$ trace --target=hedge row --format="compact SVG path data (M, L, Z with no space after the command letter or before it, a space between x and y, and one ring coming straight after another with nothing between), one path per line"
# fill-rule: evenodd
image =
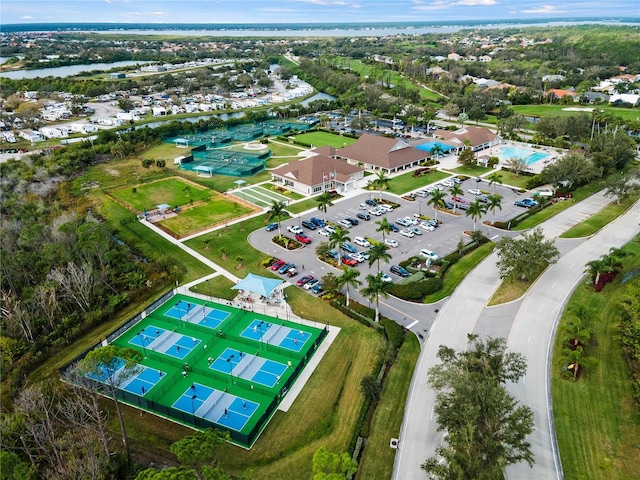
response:
M393 295L406 300L421 301L428 295L436 292L442 288L442 279L439 277L428 278L415 282L404 284L394 284L388 291Z
M538 200L541 202L538 206L531 208L524 212L509 220L505 221L501 221L495 222L493 226L502 229L509 229L514 227L523 221L527 218L537 213L548 206L552 204L551 200L543 199Z

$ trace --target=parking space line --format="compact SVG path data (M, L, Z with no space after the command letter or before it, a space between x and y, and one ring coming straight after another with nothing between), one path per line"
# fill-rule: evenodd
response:
M417 320L415 320L415 321L405 327L405 328L410 329L414 326L420 322Z

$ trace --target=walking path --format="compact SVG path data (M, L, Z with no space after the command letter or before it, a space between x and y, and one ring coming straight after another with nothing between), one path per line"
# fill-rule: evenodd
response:
M497 256L493 254L483 261L459 286L439 312L425 342L414 373L405 409L405 415L392 478L399 480L423 480L426 474L419 467L442 442L442 433L437 431L437 423L434 413L435 395L426 382L428 370L438 363L436 355L439 346L443 344L461 351L467 344L467 332L481 333L487 331L494 318L502 331L508 332L508 348L524 354L528 363L527 376L520 384L508 386L515 396L534 410L535 425L531 441L536 463L532 470L526 465L518 465L509 469L508 476L514 479L543 479L562 478L552 424L548 386L548 355L557 318L574 285L582 278L585 262L607 252L611 246L622 246L638 232L638 218L640 207L640 201L629 211L589 240L576 241L559 239L555 242L574 246L559 261L542 275L519 305L515 316L510 323L505 317L514 306L485 307L500 282L499 274L496 266ZM565 230L600 210L610 202L601 194L596 194L557 215L541 225L546 235L554 239Z

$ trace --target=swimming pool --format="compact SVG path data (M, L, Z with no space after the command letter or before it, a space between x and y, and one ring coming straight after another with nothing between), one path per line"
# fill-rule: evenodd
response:
M536 151L526 148L514 146L503 146L498 149L497 155L501 161L506 161L513 158L522 158L529 166L548 157L550 154L540 151Z

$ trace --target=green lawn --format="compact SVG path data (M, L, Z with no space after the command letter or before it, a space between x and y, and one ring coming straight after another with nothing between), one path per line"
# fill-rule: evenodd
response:
M389 447L390 438L399 438L407 395L414 369L420 353L420 345L417 339L413 334L409 333L386 377L381 398L372 421L370 435L367 440L356 478L363 480L379 478L384 479L391 478L396 451Z
M287 207L287 210L294 215L310 209L317 209L319 204L316 197L312 197L293 204ZM322 218L322 212L318 211L318 215Z
M279 194L279 195L283 195L287 197L292 201L299 200L306 197L303 195L298 193L291 190L285 189L284 191L280 190L276 190L277 187L279 189L283 187L271 183L267 183L260 186L264 188L275 192Z
M392 178L389 183L389 192L396 194L401 195L413 190L435 183L443 179L452 176L448 173L439 171L435 171L432 173L418 177L413 176L414 171L410 171Z
M199 283L191 287L189 291L201 294L215 297L227 300L231 300L235 298L237 291L230 289L236 284L221 274L211 279Z
M314 132L305 133L294 136L296 137L291 137L298 141L313 145L315 147L330 146L336 148L340 148L344 146L348 146L354 143L356 139L327 132L319 131Z
M581 113L591 116L591 112L587 111L582 112L565 110L573 105L566 105L546 104L544 105L515 105L511 107L516 114L539 117L552 116L566 117L578 115ZM607 105L600 105L594 107L625 119L626 120L637 120L638 116L638 110L633 108L625 109L627 108L614 107ZM584 106L576 105L572 107L583 108Z
M272 153L272 157L285 157L296 158L299 153L306 149L299 146L294 145L290 145L284 144L278 141L273 140L268 143L269 148Z
M510 171L504 170L500 170L496 172L502 176L502 184L514 187L525 189L527 183L531 176L523 175L517 175Z
M470 176L471 177L478 177L492 171L492 168L483 167L475 165L470 166L461 166L456 168L451 171L457 174Z
M617 280L598 293L580 284L571 298L561 320L554 347L551 377L551 388L556 432L565 480L628 480L637 478L640 465L640 449L637 444L640 437L640 425L635 408L628 368L620 348L618 326L620 312L617 306L618 297L624 288L619 284L623 275L619 275ZM578 306L585 307L593 314L585 326L593 331L592 343L586 347L586 353L597 360L597 366L585 371L577 382L560 379L563 327L571 316L570 311ZM640 244L636 242L625 246L636 254L627 258L626 271L640 267Z
M576 225L565 232L559 237L564 238L580 238L592 235L621 215L638 200L638 195L626 200L620 204L613 202L600 211L579 224Z
M172 177L149 183L137 185L116 190L111 192L113 196L131 206L137 211L141 211L145 210L149 211L155 209L157 205L164 204L168 204L173 207L176 206L182 206L205 199L211 195L211 192L201 187L188 183L177 177Z
M434 303L445 298L450 295L464 278L485 258L492 253L495 244L492 242L488 242L463 257L446 271L443 281L443 286L439 291L427 296L424 300L424 303Z

